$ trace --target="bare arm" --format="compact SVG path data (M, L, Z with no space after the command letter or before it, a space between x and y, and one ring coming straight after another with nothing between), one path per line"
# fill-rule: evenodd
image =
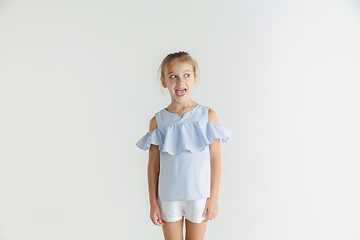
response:
M164 225L161 214L161 211L157 202L157 198L158 184L160 168L160 155L159 150L157 145L151 144L149 150L148 174L149 199L150 203L150 217L152 221L155 225L162 226ZM150 121L149 131L151 131L157 128L156 118L154 116Z
M211 183L210 196L207 200L205 208L204 207L203 217L207 216L202 222L206 222L209 220L213 220L217 215L219 210L218 203L218 199L220 182L221 170L220 147L220 139L213 139L213 143L209 145L210 156L211 170ZM208 116L208 121L218 125L217 116L213 110L209 109Z
M158 183L160 167L160 155L159 150L157 145L155 145L151 144L150 147L149 152L148 173L148 177L149 197L150 205L157 204L157 199ZM157 128L157 124L154 116L150 121L149 131L151 131Z
M210 153L211 169L211 189L210 198L214 198L216 199L218 198L220 183L221 171L221 167L220 146L220 139L213 139L213 143L209 146ZM218 125L218 120L216 115L214 111L210 109L209 108L208 121Z

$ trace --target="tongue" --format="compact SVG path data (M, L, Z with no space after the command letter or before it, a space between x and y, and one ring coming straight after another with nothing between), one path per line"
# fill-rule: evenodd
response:
M178 96L182 96L185 95L185 90L176 90L176 92Z

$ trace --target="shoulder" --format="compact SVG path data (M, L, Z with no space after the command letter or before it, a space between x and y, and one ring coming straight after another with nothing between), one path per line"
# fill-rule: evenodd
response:
M217 116L215 112L216 111L214 111L210 108L209 107L208 114L208 122L215 123L213 124L218 124L218 121Z
M151 118L149 126L149 131L151 131L157 128L156 116L155 118L155 116Z

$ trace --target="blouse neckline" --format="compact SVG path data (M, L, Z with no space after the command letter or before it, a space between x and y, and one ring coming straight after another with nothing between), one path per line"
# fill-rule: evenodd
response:
M191 112L199 106L201 104L197 104L194 108L188 111L183 114L183 117L181 117L176 113L169 112L169 111L165 109L167 108L164 108L165 111L171 114L175 114L176 115L181 119L183 119L185 115Z

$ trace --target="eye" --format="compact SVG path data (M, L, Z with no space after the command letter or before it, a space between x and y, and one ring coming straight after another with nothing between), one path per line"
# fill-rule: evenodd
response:
M171 80L172 79L176 78L176 76L174 75L170 75Z
M191 76L189 75L191 74L186 73L185 76L186 78Z

